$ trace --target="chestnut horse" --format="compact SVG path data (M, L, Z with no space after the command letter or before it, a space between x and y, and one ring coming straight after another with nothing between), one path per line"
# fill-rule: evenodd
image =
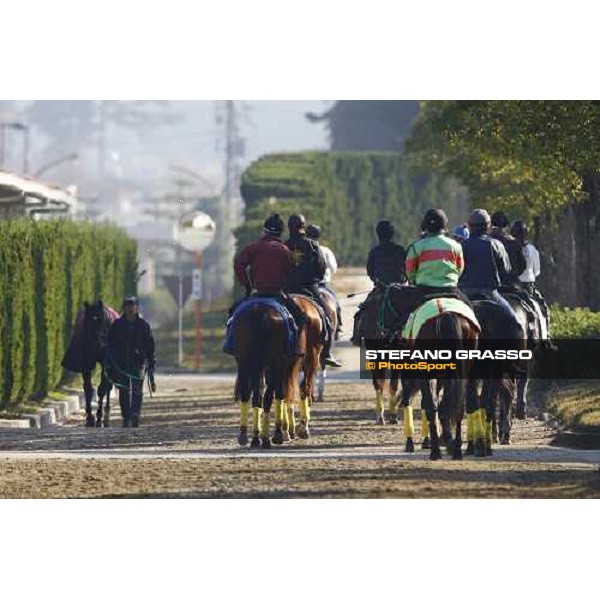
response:
M339 325L337 315L337 303L336 299L327 287L321 286L319 289L325 305L327 309L327 315L330 321L332 328L332 332L336 332ZM317 401L323 401L324 395L325 383L327 375L327 371L325 365L320 365L317 374Z
M286 397L287 409L286 413L287 419L284 423L284 432L287 431L292 439L297 435L302 439L308 439L310 435L309 427L311 407L314 401L314 382L315 376L320 366L320 358L323 347L324 326L318 306L314 300L307 296L299 294L290 294L290 296L305 315L305 325L300 329L299 350L302 354L295 357L288 375L286 389ZM296 427L294 406L297 398L300 402L300 423Z

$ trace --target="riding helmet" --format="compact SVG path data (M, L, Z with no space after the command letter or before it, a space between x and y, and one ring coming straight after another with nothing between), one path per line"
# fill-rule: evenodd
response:
M379 221L376 227L376 231L378 238L385 240L389 240L393 237L395 230L393 225L390 221L386 220L381 220L383 221Z
M507 216L504 211L497 211L492 214L491 218L491 222L492 226L501 228L505 228L509 225L509 221Z
M139 302L137 296L129 296L124 299L123 304L124 306L128 304L140 305L139 304Z
M264 233L276 236L280 236L283 232L284 228L284 222L281 216L277 212L266 219L264 223L263 230Z
M306 232L307 237L314 240L318 240L319 239L321 234L321 230L319 226L314 224L312 224L307 227Z
M288 222L288 229L291 231L299 231L306 228L306 221L305 217L301 214L294 214L289 217Z
M516 220L512 225L511 230L511 234L516 238L521 239L525 239L528 234L528 228L526 223L522 220Z
M453 236L458 239L463 240L464 240L468 239L470 234L469 230L467 226L463 224L456 227L453 232Z
M448 219L444 211L439 208L430 208L426 212L421 225L422 230L432 233L437 233L447 228L448 223Z
M491 223L491 219L489 213L484 209L475 209L469 216L468 224L471 226L487 226Z

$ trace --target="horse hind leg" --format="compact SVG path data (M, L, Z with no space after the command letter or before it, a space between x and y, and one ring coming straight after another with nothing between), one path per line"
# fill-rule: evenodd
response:
M85 425L87 427L95 427L95 421L94 416L92 412L92 406L93 388L91 379L92 375L91 371L83 371L82 375L83 379L83 383L85 399L86 420Z
M399 379L398 372L392 370L389 383L388 402L389 424L393 425L398 423L398 399L397 395L398 393Z

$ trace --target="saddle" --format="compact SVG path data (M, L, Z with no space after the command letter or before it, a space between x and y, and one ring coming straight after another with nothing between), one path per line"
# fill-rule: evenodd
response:
M260 296L250 296L238 302L230 311L227 323L227 328L225 341L223 347L223 352L227 354L233 354L233 342L236 325L241 315L248 309L256 305L263 305L275 310L279 313L287 327L287 352L290 357L296 354L299 335L298 328L293 317L285 306L274 297Z

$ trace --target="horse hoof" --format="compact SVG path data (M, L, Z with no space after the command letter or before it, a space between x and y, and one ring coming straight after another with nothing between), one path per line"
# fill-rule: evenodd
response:
M487 444L485 450L485 456L492 456L493 452L491 445Z
M296 437L296 431L294 430L289 430L288 434L290 439L290 440L294 440Z
M110 420L108 416L105 416L103 422L103 426L106 428L108 428L110 423Z
M283 432L280 430L276 430L274 433L272 440L273 444L280 445L282 445L284 440L283 436Z
M238 436L238 442L240 446L246 446L248 443L248 436L246 431L241 431Z
M500 441L500 445L511 445L510 437L504 436L503 437Z
M422 444L422 449L431 449L431 441L429 437L427 437L423 439Z
M474 444L472 441L468 441L464 455L474 455Z
M482 457L486 456L486 450L485 443L482 441L477 441L474 446L474 456L478 457Z
M298 427L297 434L300 439L304 439L304 440L309 438L309 433L308 426L306 425L302 425Z
M398 420L396 415L390 415L388 422L390 425L394 425L398 424Z
M101 428L103 423L101 418L97 418L95 424L96 427Z
M442 453L439 447L435 449L433 447L431 450L430 456L430 460L434 461L435 460L441 460L442 458Z
M251 448L257 448L261 446L260 440L258 436L254 436L251 440L250 445Z
M283 430L283 441L286 442L290 442L291 440L292 439L290 434L289 431L285 430L284 432Z
M382 416L377 416L376 419L376 425L382 426L385 425L385 418Z
M455 443L454 452L453 450L452 459L455 460L462 460L463 456L461 445Z
M527 409L525 405L519 402L515 408L515 418L519 420L525 420L527 417Z
M260 441L262 441L262 448L265 449L270 449L271 447L271 442L268 438L264 438Z
M95 427L96 423L95 424L95 419L92 415L88 415L86 419L85 426L88 427Z
M412 438L407 438L406 442L405 451L405 452L409 453L413 453L415 452L415 448L414 443Z

